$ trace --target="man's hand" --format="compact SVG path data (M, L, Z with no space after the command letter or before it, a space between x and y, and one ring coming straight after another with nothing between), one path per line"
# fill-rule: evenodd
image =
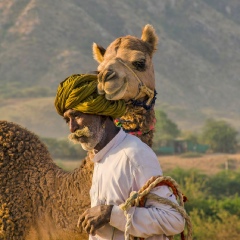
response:
M112 212L113 205L100 205L86 210L79 218L77 226L80 227L81 224L82 226L82 228L89 234L94 235L96 234L96 230L100 228L106 224L110 222L111 210Z

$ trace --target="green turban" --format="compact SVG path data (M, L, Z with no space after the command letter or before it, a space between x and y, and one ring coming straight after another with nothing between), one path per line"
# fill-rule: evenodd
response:
M113 119L121 117L125 112L126 108L124 100L120 100L112 101L106 99L104 95L99 95L97 89L97 84L98 84L96 75L84 74L76 74L72 75L59 84L55 100L55 106L58 113L62 116L66 110L73 109L84 113L102 115L109 116L113 118Z

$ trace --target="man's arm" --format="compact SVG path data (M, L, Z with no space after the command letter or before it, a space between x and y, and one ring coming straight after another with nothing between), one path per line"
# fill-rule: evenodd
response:
M131 217L131 224L129 233L134 236L145 238L155 235L159 235L164 234L167 236L175 235L181 233L184 229L185 221L181 214L169 205L162 204L149 200L144 208L136 207L131 207L128 212ZM121 231L125 231L126 218L123 211L117 206L114 206L112 210L110 221L110 225L120 230ZM152 191L152 192L162 197L164 197L176 203L175 195L171 195L171 193L166 186L162 186Z
M131 220L131 225L129 231L131 235L138 237L146 238L155 235L159 235L164 234L168 236L175 235L181 233L184 229L185 223L184 219L180 213L171 206L166 204L162 204L151 200L147 200L145 207L133 207L129 209L128 214L130 214ZM157 158L155 154L151 154L151 152L147 151L149 149L143 149L143 151L139 151L130 156L130 160L134 163L132 175L133 179L133 190L137 191L142 188L145 184L151 177L156 176L163 175ZM126 218L123 211L118 206L114 206L112 210L110 221L110 225L120 230L121 231L125 231ZM171 201L178 204L176 198L172 193L167 186L160 186L151 190L151 192L161 197L166 198Z
M131 207L128 212L131 217L131 221L130 234L134 236L146 238L154 235L158 235L165 234L166 236L175 235L182 232L184 229L184 220L181 214L176 211L175 209L168 205L157 203L149 199L146 203L146 207L142 208L138 207ZM100 205L86 210L79 218L79 225L82 225L82 228L89 234L95 235L97 230L103 226L108 223L112 226L124 232L125 230L126 218L123 211L121 210L119 206L107 205ZM169 190L166 186L162 186L153 190L152 192L160 196L165 197L170 200L176 203L175 197Z

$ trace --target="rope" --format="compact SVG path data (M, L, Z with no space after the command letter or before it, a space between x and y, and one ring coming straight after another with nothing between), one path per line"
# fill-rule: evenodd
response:
M140 79L137 75L125 62L120 59L116 59L127 68L128 68L129 71L132 72L132 73L135 77L139 83L139 90L138 94L132 99L134 100L138 99L142 93L143 93L149 97L146 104L147 106L150 105L155 96L154 90L151 89L146 86Z
M152 109L155 103L157 96L156 98L157 93L155 89L154 92L154 96L151 101L152 102L149 102L150 100L151 99L141 100L136 99L136 96L135 99L130 99L127 103L127 104L131 104L133 106L139 107L143 107L144 109L148 111Z
M141 189L137 192L133 191L130 195L130 197L122 204L119 207L123 210L126 217L125 234L124 232L125 238L125 240L129 240L134 238L129 234L131 223L131 216L132 215L128 214L128 210L133 206L137 206L135 207L141 206L143 207L146 200L147 199L151 199L156 201L160 203L169 205L175 209L182 215L186 222L188 234L186 239L191 240L192 238L192 227L190 218L187 214L184 208L184 200L185 200L184 196L181 192L179 186L175 180L168 176L156 176L158 177L153 177L149 179ZM154 187L159 186L163 186L161 185L166 185L172 189L173 193L176 197L179 197L180 205L178 205L167 199L159 196L150 192ZM185 239L183 234L181 234L182 239ZM169 239L173 239L173 236L170 236Z

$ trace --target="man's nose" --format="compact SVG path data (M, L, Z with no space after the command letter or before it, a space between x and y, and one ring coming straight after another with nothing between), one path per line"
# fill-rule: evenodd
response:
M73 119L71 119L69 123L69 128L71 133L73 133L78 129L78 125L76 121Z

